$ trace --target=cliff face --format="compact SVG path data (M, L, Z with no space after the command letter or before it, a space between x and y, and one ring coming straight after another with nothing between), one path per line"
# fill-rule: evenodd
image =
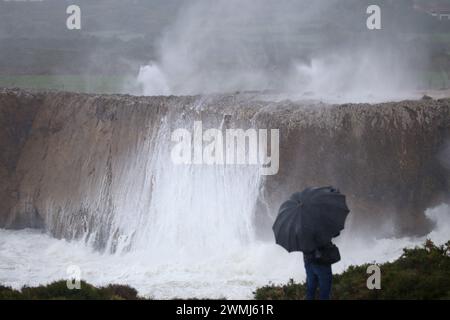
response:
M353 214L351 223L358 225L361 232L372 232L378 228L388 228L395 234L412 234L425 233L430 226L423 213L428 208L448 199L449 183L449 176L439 160L439 155L450 133L449 100L389 103L376 105L343 105L305 111L290 105L283 119L281 111L266 115L268 121L283 128L281 147L282 163L279 175L270 178L265 189L266 197L273 200L268 203L273 203L287 190L294 191L309 185L334 185L347 195Z
M145 97L86 95L66 93L33 94L20 91L2 90L0 94L0 226L9 228L42 227L57 237L73 238L89 234L96 246L113 250L120 245L119 238L128 237L127 246L138 236L137 230L155 215L164 214L155 209L155 197L162 197L161 182L158 177L173 169L163 156L171 142L169 134L179 127L192 128L193 121L202 120L209 128L263 128L280 130L280 170L278 175L263 177L256 193L253 219L256 230L261 236L270 236L270 228L279 206L291 193L312 185L336 185L347 195L352 214L351 225L362 232L390 225L396 234L425 232L429 226L424 217L424 210L444 199L449 190L448 173L439 163L438 156L450 133L450 100L404 102L375 105L330 105L284 102L265 102L249 95L194 97ZM231 190L221 189L224 184L214 184L218 193L227 193Z
M42 103L42 97L39 95L35 95L23 92L4 91L0 91L0 226L5 226L7 218L13 206L18 200L20 196L18 192L18 184L17 167L23 147L28 139L34 119Z

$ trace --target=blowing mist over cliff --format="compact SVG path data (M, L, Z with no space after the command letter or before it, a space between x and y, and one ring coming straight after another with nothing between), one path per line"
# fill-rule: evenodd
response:
M388 15L382 17L386 23L381 30L368 30L366 24L366 4L362 1L274 1L270 0L256 1L221 0L213 1L191 1L180 11L179 15L164 33L158 44L157 59L141 70L138 79L145 95L172 94L190 94L255 90L269 90L293 94L302 97L341 101L370 101L396 99L410 96L420 87L420 73L427 62L427 47L409 40L395 28L398 22ZM406 20L401 26L406 29L415 22Z

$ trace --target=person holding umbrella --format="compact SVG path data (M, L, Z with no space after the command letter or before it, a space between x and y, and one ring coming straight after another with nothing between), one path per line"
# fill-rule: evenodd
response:
M277 218L273 226L276 242L289 252L299 251L303 252L307 281L307 290L306 299L315 299L317 289L319 286L320 299L325 300L330 299L332 283L332 264L341 260L339 249L332 243L332 239L338 236L344 228L347 215L350 211L347 206L345 196L333 187L322 187L318 188L308 188L301 192L293 194L290 199L281 205Z

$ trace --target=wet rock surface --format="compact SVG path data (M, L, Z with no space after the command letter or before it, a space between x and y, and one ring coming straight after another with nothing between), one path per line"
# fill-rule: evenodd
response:
M321 185L334 185L347 195L352 214L351 223L359 226L361 232L389 225L394 234L422 234L431 228L423 213L427 208L448 200L449 176L440 155L450 136L450 99L407 101L372 105L364 104L329 105L316 102L266 101L257 94L240 94L182 97L139 97L120 95L91 95L60 92L37 93L3 89L0 94L0 226L9 228L42 227L57 237L75 238L96 227L96 244L102 248L112 235L120 233L112 217L122 201L127 201L126 186L127 182L126 173L130 167L142 168L142 175L136 178L151 191L151 170L146 163L136 164L132 162L143 154L150 159L155 152L156 136L160 135L164 126L165 134L179 127L192 128L193 121L201 120L211 128L259 128L280 130L280 169L277 175L265 177L256 208L255 217L260 235L267 236L279 206L290 194L308 186Z

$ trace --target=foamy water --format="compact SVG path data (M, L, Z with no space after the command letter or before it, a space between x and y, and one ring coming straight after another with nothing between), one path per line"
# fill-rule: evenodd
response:
M202 258L167 254L162 258L157 255L161 253L142 250L119 254L100 254L81 242L75 241L58 240L36 230L27 230L15 231L0 229L0 283L17 288L26 285L36 285L67 278L67 268L72 265L80 266L82 273L82 278L96 285L103 285L111 283L129 284L137 289L142 296L158 298L187 298L191 297L206 298L252 298L252 292L255 288L270 283L284 283L291 279L302 281L305 277L300 253L289 254L275 244L254 241L244 246L218 250L216 253ZM383 262L395 259L401 255L403 248L422 244L427 237L440 244L450 239L450 208L446 204L426 212L428 216L436 222L436 228L425 237L417 238L382 239L353 239L348 229L337 241L343 257L343 261L334 266L334 271L339 272L350 265L376 261Z

